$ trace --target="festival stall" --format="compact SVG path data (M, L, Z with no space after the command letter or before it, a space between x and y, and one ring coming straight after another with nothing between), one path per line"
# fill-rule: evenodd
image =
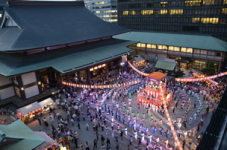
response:
M51 107L53 109L55 106L54 107L55 103L52 98L48 98L40 102L39 103L42 108L43 112L48 112L50 109Z
M23 122L27 122L34 118L36 116L40 115L42 113L42 109L41 105L37 102L33 102L35 103L32 103L28 105L21 108L17 109L17 114L18 118L20 118Z
M45 133L47 132L43 132L42 131L38 132L33 132L36 134L41 137L41 138L45 140L45 142L40 145L36 148L34 149L37 150L48 150L46 149L51 148L53 150L57 150L58 148L58 143L49 136Z
M137 67L141 67L145 66L145 59L144 59L139 55L138 55L134 57L135 63L136 68Z

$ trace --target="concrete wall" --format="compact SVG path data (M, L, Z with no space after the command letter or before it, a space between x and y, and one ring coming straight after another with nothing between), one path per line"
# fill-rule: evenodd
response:
M25 85L36 82L37 81L35 72L30 72L32 73L29 73L21 75L22 80L23 84L24 85Z
M29 98L39 94L39 90L37 85L35 85L24 89L26 99L27 98Z
M5 77L0 75L0 86L6 85L12 83L9 78Z
M0 100L1 100L11 97L15 95L14 88L13 86L5 88L1 90L0 91Z

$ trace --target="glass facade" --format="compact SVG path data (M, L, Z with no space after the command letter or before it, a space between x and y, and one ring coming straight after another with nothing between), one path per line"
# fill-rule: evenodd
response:
M161 0L125 0L118 0L117 6L118 10L118 24L125 27L132 29L139 30L158 31L169 32L174 32L192 34L196 34L211 35L227 41L227 0L173 0L169 1Z
M105 0L101 1L97 0L84 0L85 4L86 7L92 12L99 17L105 21L113 23L116 23L117 21L117 1L115 0Z

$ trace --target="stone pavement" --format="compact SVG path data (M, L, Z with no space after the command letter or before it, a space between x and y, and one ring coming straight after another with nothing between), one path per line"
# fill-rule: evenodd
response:
M93 141L96 137L96 135L92 130L92 123L87 119L88 120L84 121L83 122L81 118L80 123L81 127L80 131L77 127L77 122L75 122L75 126L74 126L69 123L68 127L78 132L78 144L83 143L83 144L87 141L91 149L92 147L93 149ZM162 119L164 123L158 125L157 129L157 133L153 136L153 142L158 137L160 138L160 142L164 150L164 144L165 146L164 140L166 140L166 136L160 135L158 130L160 126L161 127L165 130L165 129L169 129L166 119L165 115L163 116L158 113L154 112L150 114L154 116L154 120L158 120ZM109 115L105 113L109 119L107 123L108 127L108 135L106 135L105 128L103 132L99 127L99 135L103 135L106 139L109 138L111 142L111 148L112 150L116 149L116 146L114 138L112 135L110 128L110 115ZM38 130L44 131L48 134L51 134L51 126L47 127L43 125L40 126L37 120L36 120L27 124L31 129L35 131L40 131ZM133 135L133 129L129 128L127 137L126 134L121 141L120 139L119 142L119 149L122 150L126 150L128 146L129 142L129 135ZM141 106L140 105L140 109L138 109L137 97L137 93L132 96L132 109L134 112L138 112L141 114L146 113L146 109ZM173 114L171 110L172 109L169 110L170 112L171 117L173 120L178 118L181 117L184 112L184 110L180 109L180 106L178 106ZM206 118L205 118L203 127L202 127L197 135L201 133L202 132L204 132L210 120L211 115L210 112ZM200 119L199 115L196 121L192 121L194 122L190 125L187 125L186 131L187 130L196 127ZM197 140L196 137L198 136L191 137L192 141L191 149L195 149L197 144ZM145 126L149 126L148 127L152 125L149 119L149 115L146 115L146 118L144 122ZM107 106L115 106L116 102L111 100L107 100L106 102ZM190 109L189 116L191 116L198 110L193 108L193 102ZM117 124L120 124L122 130L126 125L121 124L123 123L116 120L114 121L115 125L115 129L116 129ZM66 114L67 113L60 109L55 112L60 112L60 114L64 117L62 118L66 118ZM133 149L137 146L138 142L135 138L133 142L133 145L129 148ZM172 139L171 135L168 139L171 146L172 147L174 147L173 137ZM145 142L142 142L142 143L138 149L145 150ZM71 150L72 149L76 149L74 143L70 143ZM185 149L189 149L188 146L188 142L189 138L186 139L186 144ZM98 149L101 149L101 144L99 138L98 145ZM85 113L86 112L86 108L84 106L81 113ZM90 124L89 125L89 131L86 130L86 123ZM195 97L190 97L192 102L196 101ZM119 137L119 133L115 130L115 132L113 133ZM171 108L174 104L174 99L169 107ZM42 118L46 117L47 121L48 119L48 115L43 115ZM55 128L57 125L57 121L54 121ZM205 107L203 104L202 111L204 111ZM125 99L128 106L128 101L126 97ZM181 140L185 139L183 138L185 137L181 136ZM120 104L120 100L117 100L119 104ZM62 98L64 99L64 94ZM151 127L149 130L151 131Z
M0 115L0 124L7 125L11 123L17 119L15 116L7 115Z

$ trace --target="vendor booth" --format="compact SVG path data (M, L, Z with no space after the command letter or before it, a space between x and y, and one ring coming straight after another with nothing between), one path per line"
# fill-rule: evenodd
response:
M37 102L33 102L35 103L32 103L28 105L21 108L17 109L17 114L18 118L20 118L23 122L27 122L34 118L35 116L39 116L42 112L42 108L40 104Z
M41 132L33 132L35 133L40 137L46 141L40 145L36 148L34 149L37 150L48 150L46 149L51 148L53 150L57 150L58 148L58 143L46 134L46 132L45 132L39 131Z
M143 67L147 64L145 64L145 59L143 59L140 55L136 55L134 58L134 64L135 62L134 66L139 67Z
M39 103L42 108L43 112L48 112L50 109L51 107L52 109L53 110L55 103L52 98L48 98L40 102Z

